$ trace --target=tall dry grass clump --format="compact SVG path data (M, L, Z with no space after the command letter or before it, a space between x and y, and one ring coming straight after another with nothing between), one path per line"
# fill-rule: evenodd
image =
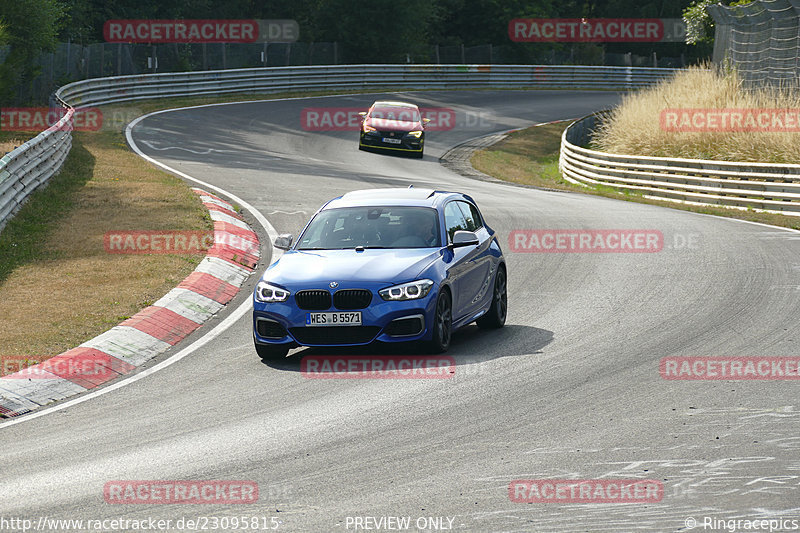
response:
M593 144L597 149L611 153L737 161L800 163L800 133L791 131L719 131L670 131L662 125L662 111L686 109L792 109L796 117L800 112L800 95L797 91L770 89L743 90L739 78L734 71L722 72L712 65L702 65L679 72L673 77L653 87L626 95L595 133Z
M0 157L12 151L19 146L25 142L24 140L14 139L8 140L0 140Z

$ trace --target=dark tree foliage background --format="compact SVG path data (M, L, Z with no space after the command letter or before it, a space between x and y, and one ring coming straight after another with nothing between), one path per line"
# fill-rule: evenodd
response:
M11 47L0 67L0 99L8 96L15 88L24 87L36 74L35 60L42 52L51 51L57 42L69 42L86 45L103 41L103 24L110 19L293 19L300 25L300 42L337 42L339 63L358 63L429 62L434 45L447 46L457 45L472 46L491 44L505 63L535 63L548 55L568 53L575 63L597 63L608 53L678 57L683 55L688 63L707 57L712 49L709 41L692 46L681 43L638 44L634 43L513 43L507 35L510 19L531 17L578 18L633 18L638 17L679 18L693 0L404 0L400 2L385 0L31 0L0 0L0 43Z
M85 44L102 41L103 23L109 19L158 19L249 18L270 19L287 18L297 20L301 29L300 41L308 42L337 41L343 48L342 62L406 62L406 54L421 56L427 54L432 45L462 45L469 46L491 44L504 47L520 59L533 58L542 50L561 49L572 45L555 43L512 43L507 34L508 22L515 18L578 18L582 17L605 18L680 18L692 0L406 0L399 2L384 0L261 0L166 0L51 0L62 6L67 20L57 38ZM655 51L660 55L679 55L683 52L690 57L709 54L707 47L699 50L681 43L621 44L589 45L604 46L607 52L647 55ZM4 0L24 3L29 0Z
M26 87L38 73L37 59L42 52L53 50L58 41L58 35L65 20L66 3L55 0L0 0L0 44L6 44L11 47L0 67L0 103L8 101L12 96L18 87Z

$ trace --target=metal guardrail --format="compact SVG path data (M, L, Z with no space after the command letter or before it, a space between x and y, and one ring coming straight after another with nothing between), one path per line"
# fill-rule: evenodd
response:
M70 110L59 123L0 159L0 231L32 192L60 170L71 145L71 130L72 108L92 106L144 99L236 93L272 93L284 91L410 89L519 88L556 88L626 90L647 86L670 75L674 69L626 67L555 66L519 65L336 65L330 66L280 67L156 74L99 78L71 83L56 91L54 101Z
M73 83L59 90L57 94L72 105L93 105L158 97L217 94L236 92L273 92L305 90L364 90L397 87L420 89L499 88L595 88L617 90L632 89L647 86L671 74L674 69L620 67L507 65L340 65L334 66L282 67L127 76L95 79Z
M735 162L611 154L586 148L592 132L604 114L600 112L583 118L571 124L562 134L559 163L560 170L568 181L583 185L601 185L642 192L645 197L745 209L749 208L789 215L800 215L800 165L767 163Z
M74 111L70 108L59 121L47 130L0 158L0 231L4 228L8 221L19 209L30 194L59 171L70 150L72 142L71 133L71 123Z

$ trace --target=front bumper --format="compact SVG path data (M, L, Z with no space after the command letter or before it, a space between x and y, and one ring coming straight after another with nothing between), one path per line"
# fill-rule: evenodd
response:
M360 147L370 149L390 150L404 152L411 152L422 153L424 146L424 134L417 138L411 136L402 132L396 133L397 137L392 137L386 132L368 132L366 133L362 131L360 137ZM399 139L401 143L394 143L383 140L386 139Z
M282 303L263 303L253 300L253 328L255 341L260 344L312 346L349 346L366 345L375 341L391 343L431 339L436 298L438 287L434 286L427 296L418 300L396 301L384 301L378 294L377 289L370 289L374 297L367 308L348 310L361 312L362 322L360 326L306 326L306 315L310 312L330 312L343 311L334 307L324 310L308 310L300 309L294 300L295 290L287 301Z

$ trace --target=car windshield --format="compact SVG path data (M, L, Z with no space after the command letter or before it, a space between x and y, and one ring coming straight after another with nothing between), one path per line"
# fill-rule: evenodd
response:
M373 118L416 122L420 120L419 110L416 108L405 106L380 106L372 109L370 116Z
M440 235L437 212L433 208L387 206L389 207L353 207L324 210L314 218L300 237L296 250L345 249L360 247L369 248L419 248L440 247Z

